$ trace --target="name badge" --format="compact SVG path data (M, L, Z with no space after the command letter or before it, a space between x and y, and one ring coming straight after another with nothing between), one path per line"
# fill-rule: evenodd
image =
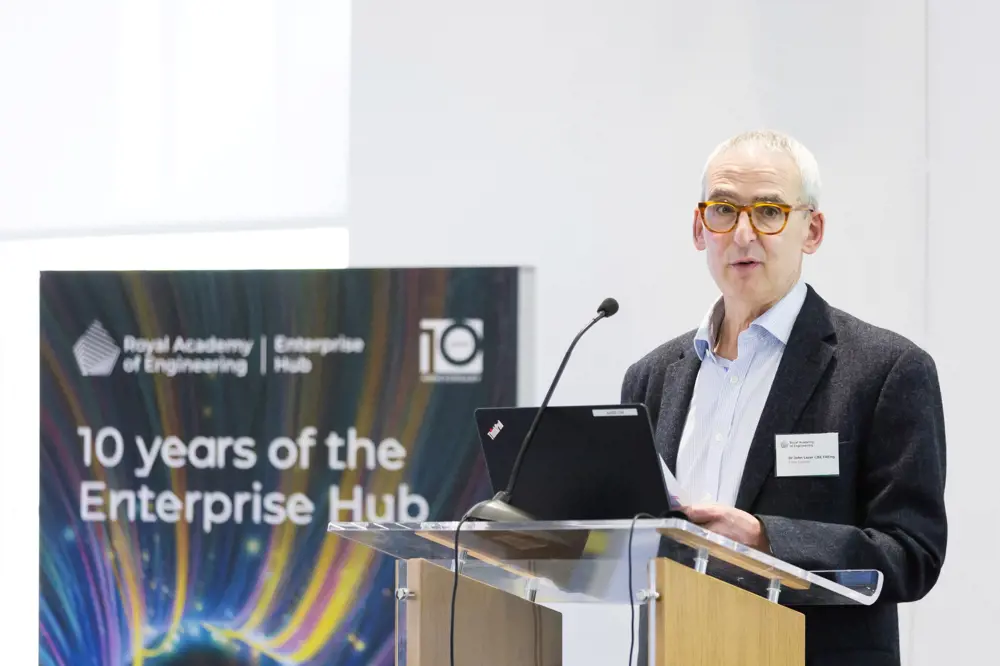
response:
M839 476L839 440L838 433L821 433L817 434L776 435L776 477L827 476Z

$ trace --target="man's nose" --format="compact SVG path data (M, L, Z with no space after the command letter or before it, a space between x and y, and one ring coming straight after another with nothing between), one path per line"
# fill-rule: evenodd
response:
M750 222L749 212L745 211L741 211L738 217L736 227L734 231L734 240L738 246L747 246L756 239L756 233Z

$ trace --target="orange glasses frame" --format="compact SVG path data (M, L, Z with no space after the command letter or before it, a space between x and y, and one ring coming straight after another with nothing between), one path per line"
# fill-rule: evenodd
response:
M752 228L758 233L764 235L778 235L786 228L791 211L806 210L813 213L815 209L811 207L793 206L772 202L756 202L749 205L741 206L725 201L705 201L698 204L699 213L705 227L714 233L729 233L735 229L743 212L747 211L747 216ZM754 224L752 210L763 206L774 207L784 211L784 220L782 225L777 231L765 231L760 229ZM708 225L705 215L705 209L711 205L726 205L736 209L736 216L731 227L720 231Z

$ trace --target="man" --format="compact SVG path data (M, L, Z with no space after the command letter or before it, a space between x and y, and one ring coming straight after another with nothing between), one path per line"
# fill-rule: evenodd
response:
M692 522L805 569L878 569L884 573L884 587L875 606L800 607L806 618L806 652L808 665L899 665L898 603L921 599L937 581L945 555L947 528L945 508L945 438L941 398L935 366L928 354L903 337L864 322L827 304L801 277L803 255L816 253L823 239L825 220L819 209L820 172L810 152L788 136L764 131L742 134L720 145L708 160L703 177L703 200L694 211L692 229L695 248L706 254L709 271L722 294L698 328L659 346L627 369L622 388L623 403L645 403L653 420L657 445L668 467L694 498L684 511ZM828 462L801 468L788 464L788 440L808 443L837 459L832 472Z

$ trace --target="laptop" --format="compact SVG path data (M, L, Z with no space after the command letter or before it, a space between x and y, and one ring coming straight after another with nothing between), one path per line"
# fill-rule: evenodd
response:
M543 413L521 466L510 504L539 520L630 520L640 512L659 517L672 515L668 494L648 412L643 404L584 406L549 406ZM475 420L493 492L505 489L517 454L537 411L537 407L496 407L476 409Z

